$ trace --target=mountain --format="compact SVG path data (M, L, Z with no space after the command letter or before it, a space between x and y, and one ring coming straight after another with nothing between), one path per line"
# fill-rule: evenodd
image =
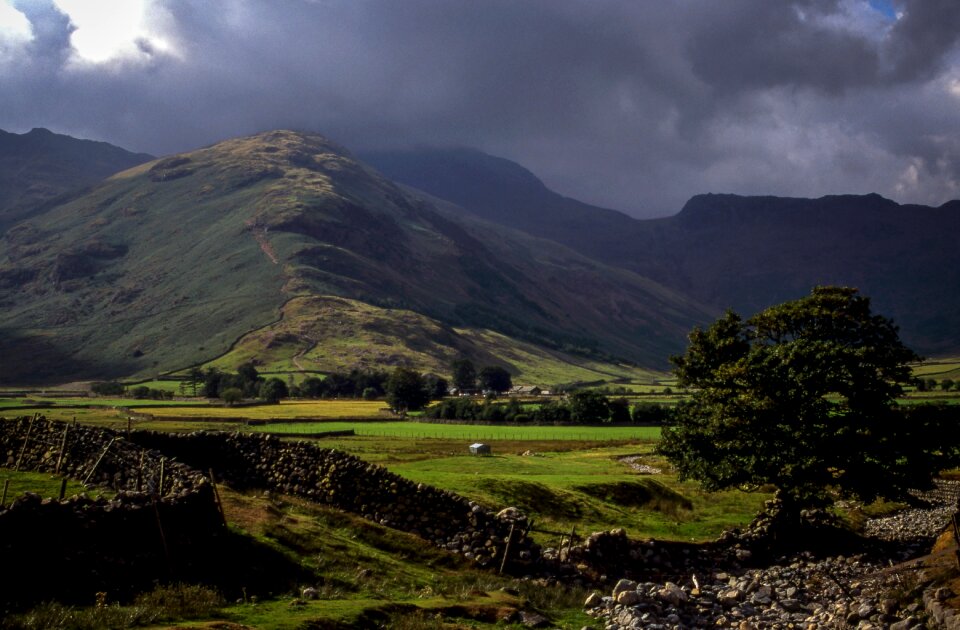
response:
M960 201L953 201L936 208L914 205L901 205L874 194L829 196L818 199L697 195L676 216L642 221L616 211L593 207L550 191L531 173L515 163L472 150L422 149L366 154L364 158L394 180L451 200L481 217L559 242L589 257L643 275L717 309L731 308L747 316L770 305L805 295L817 284L839 284L857 287L873 301L875 311L894 318L906 342L923 353L940 354L960 351L960 248Z
M0 230L25 217L38 205L97 182L117 172L153 159L150 155L133 153L107 143L76 139L69 136L57 134L42 128L36 128L25 134L15 134L0 130Z
M149 162L114 175L86 193L63 203L48 203L41 212L8 228L0 248L0 355L17 359L5 362L0 379L28 381L155 374L210 360L241 347L246 358L268 348L240 343L258 331L283 328L294 309L299 322L337 318L337 308L351 309L355 301L386 312L412 312L451 332L481 339L488 331L556 352L602 359L617 357L645 365L664 365L667 354L681 350L689 328L713 315L695 302L630 271L607 267L556 243L483 221L459 208L398 187L319 135L277 131L227 141L196 151ZM311 361L304 349L319 337L316 328L291 326L281 331L295 356ZM399 345L423 342L410 333ZM314 361L308 369L324 369L323 361ZM343 303L313 298L342 297ZM265 335L267 346L277 336Z

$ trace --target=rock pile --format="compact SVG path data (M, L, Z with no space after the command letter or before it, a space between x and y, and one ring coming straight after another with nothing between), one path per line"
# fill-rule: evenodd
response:
M918 619L923 610L919 603L913 603L903 610L893 592L899 587L897 575L884 573L885 563L863 557L831 557L819 560L808 554L801 554L763 569L748 569L737 574L722 572L699 576L692 574L680 583L670 582L661 583L621 580L608 597L593 597L587 604L589 614L602 619L609 630L624 628L693 628L716 627L761 628L825 628L850 626L861 628L911 628L921 625Z
M934 490L917 494L917 498L927 502L927 506L902 511L889 517L870 519L866 525L866 535L880 539L894 541L908 541L914 538L916 546L924 546L941 532L953 513L957 508L960 495L960 480L937 480Z
M584 605L588 613L600 620L608 630L632 628L662 629L717 627L752 628L891 628L895 630L924 627L928 616L943 624L957 620L940 602L954 596L943 589L926 593L923 602L903 600L902 595L914 585L906 582L916 578L890 570L891 557L882 553L820 556L806 551L783 556L761 568L746 568L740 565L753 560L747 546L736 541L755 544L761 539L756 525L740 536L727 535L725 544L702 548L701 553L688 553L682 562L671 561L665 566L674 569L673 579L620 580L609 595L593 594ZM926 498L942 503L928 508L905 510L894 516L868 523L867 530L887 543L881 547L896 560L928 551L935 535L942 531L956 507L958 483L946 482ZM637 546L621 541L612 549L635 554ZM612 539L622 538L611 534L591 536L608 548ZM770 527L771 523L762 520L758 528Z

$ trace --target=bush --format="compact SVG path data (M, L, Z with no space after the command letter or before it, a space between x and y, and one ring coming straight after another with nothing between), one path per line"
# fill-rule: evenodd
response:
M113 381L109 381L105 382L99 382L91 384L91 391L96 394L104 396L116 396L123 395L125 390L124 386L120 383Z
M671 422L673 411L671 407L655 403L642 402L635 405L632 410L632 419L635 424L659 426L670 424Z
M241 389L234 387L225 389L221 394L221 397L224 402L229 405L235 404L241 401L243 396L243 393Z

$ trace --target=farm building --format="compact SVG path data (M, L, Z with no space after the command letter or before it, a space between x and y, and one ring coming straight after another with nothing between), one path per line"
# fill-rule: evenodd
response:
M472 455L491 455L491 449L489 445L481 443L475 443L469 446L469 450Z
M542 390L538 386L532 385L519 385L512 388L509 392L510 395L521 396L539 396Z

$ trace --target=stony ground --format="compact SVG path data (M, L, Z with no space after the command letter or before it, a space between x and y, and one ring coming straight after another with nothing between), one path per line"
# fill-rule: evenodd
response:
M633 628L660 629L697 628L803 628L809 630L824 628L889 628L893 630L928 627L931 605L952 595L944 591L928 593L928 605L906 596L916 585L916 571L892 569L893 565L928 552L936 535L943 530L956 508L960 482L941 482L936 492L926 495L931 507L905 510L893 516L869 521L866 528L868 535L886 542L885 553L818 558L807 552L776 558L771 565L760 568L738 568L699 575L693 573L675 582L638 582L622 579L609 595L594 594L585 606L600 626L608 630Z

